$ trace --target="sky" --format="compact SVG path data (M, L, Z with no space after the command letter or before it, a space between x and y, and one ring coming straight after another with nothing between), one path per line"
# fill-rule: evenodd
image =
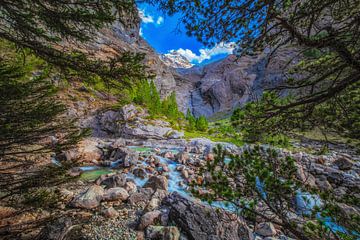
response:
M172 16L168 16L156 9L156 7L146 4L140 4L138 7L140 16L142 20L140 32L141 36L160 54L166 54L172 51L176 51L188 59L193 65L201 65L218 60L232 53L233 48L231 43L228 44L220 43L210 49L205 47L193 37L188 37L185 33L185 28L180 24L179 26L179 15Z

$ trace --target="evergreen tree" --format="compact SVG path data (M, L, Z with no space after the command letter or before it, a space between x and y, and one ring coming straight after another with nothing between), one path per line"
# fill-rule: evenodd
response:
M162 103L162 110L164 115L173 120L177 120L180 116L176 99L176 93L172 91L171 95L165 98Z
M152 96L149 82L146 80L142 80L136 85L135 90L134 102L140 105L147 105L151 102Z
M187 123L186 129L189 131L193 131L196 130L196 119L192 114L189 108L187 111L186 117Z
M0 184L1 193L0 198L2 203L11 202L16 205L18 210L21 209L20 214L34 207L49 208L54 202L54 195L47 189L68 181L70 177L67 172L71 166L65 163L61 166L55 166L51 164L46 164L50 159L50 154L55 155L73 146L83 137L86 132L79 130L75 124L75 120L68 119L65 115L66 107L56 98L57 90L52 84L50 80L51 71L48 65L38 60L39 64L33 65L27 61L34 59L30 56L24 59L20 58L20 54L12 53L10 59L2 58L0 62ZM15 234L20 234L29 227L39 227L45 222L35 221L28 226L24 223L23 227L6 226L6 233L10 239L19 239Z
M219 146L214 149L215 155L214 161L208 161L206 166L200 171L210 177L200 185L193 183L193 193L200 198L209 202L218 201L223 201L238 209L241 216L255 224L265 221L270 222L280 227L288 236L303 240L342 239L358 239L360 217L354 212L344 215L339 209L338 204L343 203L349 204L349 196L335 199L333 193L314 189L307 185L308 178L302 181L296 177L297 169L296 162L290 157L280 156L275 149L268 148L266 149L259 146L250 147L240 155L230 155L230 162L226 162L225 157L229 154ZM310 209L300 209L294 203L294 199L302 199L306 203L305 191L322 197L323 204ZM346 234L329 228L319 216L326 217L334 223L347 228ZM304 213L299 216L299 212Z
M236 52L240 55L263 50L267 45L272 49L266 61L271 61L274 54L279 48L291 46L299 51L298 57L303 60L293 65L289 58L289 71L285 83L272 89L277 99L282 96L281 92L291 92L293 96L286 101L260 102L261 111L257 113L257 118L251 117L254 125L265 125L268 130L280 127L293 128L310 127L315 124L331 126L330 120L325 124L321 121L326 106L336 108L336 111L327 111L327 114L335 114L334 119L344 116L350 116L347 108L352 109L359 108L358 101L348 102L352 107L344 105L339 99L352 89L358 88L358 84L360 77L360 45L357 37L360 32L360 23L357 19L360 12L360 1L346 1L332 0L328 1L308 0L301 1L289 0L271 1L263 0L237 1L238 0L222 1L202 0L162 0L156 1L148 0L170 14L178 13L182 14L181 20L187 29L187 34L194 36L208 46L212 46L220 42L236 42L237 47ZM272 120L276 117L280 120L287 118L292 121L281 122ZM350 126L345 132L351 132ZM301 123L306 120L306 126Z
M160 96L158 92L155 84L153 80L151 80L150 85L151 98L149 104L149 110L152 115L158 115L160 112L161 114L161 101Z
M69 46L72 42L79 43L83 43L92 40L97 35L97 31L118 19L120 21L130 15L136 16L137 11L133 0L89 0L63 1L41 0L37 1L23 0L15 1L2 1L0 4L0 12L3 20L0 23L0 38L15 43L18 47L30 49L38 56L55 65L64 69L70 69L88 76L90 74L100 76L109 85L111 84L110 79L117 79L117 83L128 84L127 78L133 76L136 78L140 76L144 76L144 72L139 60L143 58L142 54L125 53L108 61L93 60L81 52L72 50L64 50L60 45L67 41Z
M208 122L205 116L201 116L197 119L196 120L196 129L200 131L203 131L204 132L208 130Z

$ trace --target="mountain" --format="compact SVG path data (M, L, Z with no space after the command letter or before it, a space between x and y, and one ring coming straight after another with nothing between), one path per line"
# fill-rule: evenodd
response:
M204 115L208 117L227 114L231 113L233 109L253 100L258 99L266 88L273 87L281 83L286 79L284 70L292 57L294 62L298 61L296 57L297 53L295 49L287 47L280 49L270 58L270 53L265 52L243 56L239 58L234 55L230 55L224 59L204 66L196 67L189 69L180 69L175 76L177 87L177 92L179 107L185 113L189 108L195 116Z
M173 50L169 52L170 53L160 55L160 58L165 64L166 65L173 68L183 68L185 69L193 67L194 65L189 62L188 59L179 53Z
M205 115L209 117L231 113L233 109L259 97L265 88L274 86L282 82L285 77L283 67L287 64L289 59L296 56L297 51L291 48L285 48L278 50L274 56L272 56L272 61L269 61L269 53L257 53L253 55L249 55L238 58L234 55L230 55L224 59L201 66L193 66L185 57L174 51L167 54L159 55L155 51L140 35L140 16L136 12L132 15L124 14L121 21L115 22L112 26L102 29L96 37L96 41L93 41L84 46L78 46L84 51L101 59L106 59L126 51L145 53L146 55L143 63L148 67L147 72L155 76L154 81L162 98L167 96L174 91L176 92L178 104L181 111L186 112L189 108L195 116Z
M173 69L164 63L160 58L160 57L154 50L140 35L140 26L141 20L137 9L134 5L134 14L122 13L120 11L120 17L121 21L115 21L112 25L100 30L94 40L76 47L86 53L90 56L94 56L99 59L105 60L127 51L133 52L144 53L146 54L143 62L147 67L147 74L155 76L154 81L162 98L170 95L172 91L174 91L176 84L173 74Z

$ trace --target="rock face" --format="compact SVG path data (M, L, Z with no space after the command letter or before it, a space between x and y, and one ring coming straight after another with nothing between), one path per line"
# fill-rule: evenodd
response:
M176 77L178 102L182 111L186 112L188 108L192 111L193 115L197 116L204 115L208 117L212 116L217 113L230 113L234 108L259 97L264 89L269 86L274 86L280 83L285 79L283 68L290 58L296 55L296 50L284 48L278 51L269 63L267 53L261 53L251 56L247 55L240 58L230 55L224 59L204 66L178 70L178 74Z
M132 13L121 11L119 14L121 21L117 21L112 24L112 26L100 30L94 40L77 47L90 54L92 54L97 58L105 60L109 57L113 57L127 51L146 54L143 63L148 67L147 72L150 75L155 75L154 82L162 97L168 96L174 89L176 85L174 77L172 73L174 71L162 61L159 56L145 40L139 35L141 20L136 7L134 4Z
M165 199L162 203L170 209L169 216L169 220L174 222L185 233L189 240L206 240L210 239L217 240L223 239L224 240L252 239L252 233L244 222L237 217L222 210L217 211L210 207L192 202L175 192Z
M100 202L103 198L104 193L104 189L100 186L94 185L87 189L87 191L77 196L73 201L71 205L74 207L80 208L91 209L98 207L100 204Z
M156 139L160 140L167 139L178 139L184 137L183 133L172 129L169 124L170 123L160 120L152 120L144 119L148 116L145 111L130 104L123 107L117 111L108 111L98 116L98 124L97 124L102 132L110 135L116 137L120 137L142 139Z

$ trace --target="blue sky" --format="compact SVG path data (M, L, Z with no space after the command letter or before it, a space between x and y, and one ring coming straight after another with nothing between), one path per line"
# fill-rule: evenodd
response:
M138 6L142 20L141 29L141 34L158 53L165 54L171 51L176 51L188 59L192 64L205 64L223 58L227 55L232 52L231 44L226 44L220 43L216 46L210 49L206 48L194 38L186 36L184 28L178 21L179 17L178 15L172 16L167 16L162 12L158 11L156 7L146 4L140 4ZM179 29L177 30L178 25Z

